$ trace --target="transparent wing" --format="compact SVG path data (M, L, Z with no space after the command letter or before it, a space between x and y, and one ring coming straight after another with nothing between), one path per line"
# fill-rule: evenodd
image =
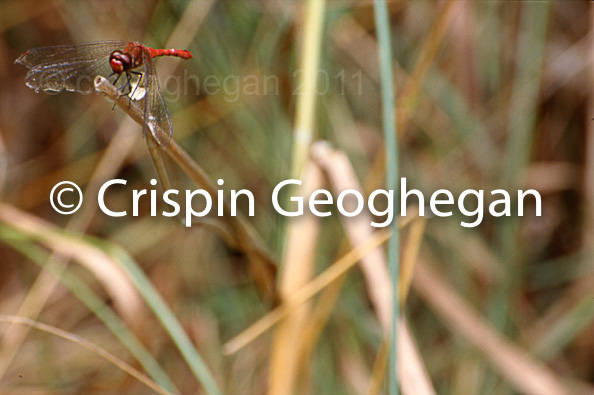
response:
M60 91L64 90L82 93L94 93L94 78L99 75L108 78L113 72L109 63L109 55L116 50L124 50L128 43L124 41L104 41L100 42L70 45L34 48L22 54L15 62L26 66L29 70L25 79L27 86L37 91Z
M166 147L169 143L173 133L173 129L168 110L163 97L153 63L149 53L146 49L143 53L143 58L145 77L144 115L143 130L143 137L149 131L161 146ZM165 135L160 135L157 131L158 127L162 129Z

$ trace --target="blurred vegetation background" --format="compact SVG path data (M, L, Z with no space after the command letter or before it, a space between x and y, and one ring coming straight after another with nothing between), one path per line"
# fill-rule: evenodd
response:
M109 178L123 178L129 183L110 192L109 205L131 211L131 189L150 189L149 179L157 177L138 126L99 95L37 94L24 85L25 69L12 63L23 51L35 47L109 40L136 40L150 46L184 48L195 54L191 61L161 58L155 62L174 127L174 138L213 180L224 179L224 190L247 189L255 193L255 215L247 220L283 276L284 249L303 234L273 209L270 198L275 185L290 177L296 106L304 78L299 58L310 43L304 40L306 3L279 0L113 1L0 1L0 393L147 393L147 387L115 363L83 348L84 339L120 359L174 393L258 394L267 392L274 381L287 383L286 393L332 394L385 392L385 345L376 303L369 296L374 286L367 273L356 267L310 300L298 333L295 367L277 368L271 354L283 355L282 336L274 327L229 356L224 345L276 306L255 284L245 251L228 243L216 215L187 229L176 219L150 216L150 200L142 199L139 217L110 218L96 209L96 188ZM535 393L592 393L594 377L594 220L593 68L592 2L433 1L389 1L401 175L427 198L440 187L458 196L464 189L536 189L542 195L542 217L529 205L523 217L500 218L486 215L478 228L461 228L464 215L415 221L402 227L403 258L414 271L411 290L402 310L415 349L425 390L416 392L402 380L403 393L476 394ZM329 0L324 12L313 129L316 141L329 141L334 154L343 154L366 194L383 186L384 165L379 66L373 3L368 1ZM315 244L302 247L311 254L311 273L302 273L308 281L357 245L335 209L332 216L314 224ZM48 203L52 186L67 179L85 189L83 209L70 217L57 214ZM320 182L324 189L339 184L337 163L322 154L316 162L330 181ZM174 187L181 190L198 188L174 162L165 159ZM29 329L36 321L63 330L62 338L45 326ZM16 315L34 320L16 322ZM219 91L207 81L219 81ZM153 301L160 294L166 305Z

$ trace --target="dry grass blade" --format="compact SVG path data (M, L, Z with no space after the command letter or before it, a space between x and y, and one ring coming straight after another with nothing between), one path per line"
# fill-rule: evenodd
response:
M270 255L266 250L263 243L258 238L254 230L240 213L236 216L231 216L229 203L225 201L223 218L234 231L237 244L250 261L249 270L256 284L264 296L271 300L276 300L276 288L275 284L276 268ZM167 147L162 147L167 154L178 164L188 177L212 196L217 196L217 189L206 173L173 139ZM136 103L132 101L126 96L120 95L116 88L106 79L98 76L95 80L95 89L110 98L137 123L142 125L143 121L142 112ZM156 141L168 141L168 134L157 126L154 130Z
M316 347L319 343L320 338L335 308L341 294L342 288L348 276L344 275L338 279L323 290L317 299L316 304L312 306L310 317L306 325L302 336L303 340L299 362L299 366L301 373L306 381L312 375L311 362L315 355Z
M24 325L43 331L66 340L73 342L103 358L135 378L139 381L159 394L170 395L171 393L160 386L155 382L125 362L102 348L97 346L89 341L73 334L52 326L34 321L25 317L13 316L9 316L0 314L0 322L13 324Z
M402 316L399 321L398 340L399 349L398 352L398 374L403 394L406 395L435 395L436 391L433 387L418 350L413 336L410 330L407 320Z
M299 81L300 90L296 106L295 123L292 152L291 173L291 178L299 178L309 156L310 147L314 139L314 122L315 106L317 95L318 75L321 55L322 33L324 23L326 0L309 0L304 9L305 21L303 29L304 35L303 40L302 55L300 59L300 66L303 72L301 81Z
M392 297L392 291L384 252L379 247L361 259L361 269L364 275L370 297L385 334L389 333ZM398 364L398 374L400 378L403 391L409 394L430 394L435 392L429 379L418 351L408 331L402 335L398 330L400 347L397 351L399 360L407 362ZM348 189L363 190L348 157L341 151L331 149L328 144L318 143L312 149L312 154L315 159L325 170L335 191L343 191ZM412 222L410 235L403 251L404 256L401 268L399 302L403 305L407 294L415 264L417 259L426 221L411 215L407 219ZM358 245L371 236L373 232L371 215L367 212L363 212L356 217L343 219L342 223L352 245ZM380 380L371 386L373 393L381 381L374 369L374 380ZM378 366L382 367L381 360L382 356L380 351ZM408 380L413 376L415 380ZM424 380L421 384L418 380Z
M440 279L439 275L425 263L421 261L417 263L413 284L415 290L445 321L456 334L462 335L476 347L483 352L492 363L494 368L504 377L519 391L526 394L543 395L560 395L572 393L559 379L555 374L534 360L524 351L501 336L488 325L477 312Z
M384 379L386 370L388 363L391 342L385 336L382 342L377 353L374 363L368 390L366 391L367 395L377 395L381 393L381 390L385 380ZM401 384L404 385L404 384L401 380Z
M171 183L159 147L158 143L152 135L147 135L145 139L146 146L160 181L160 184L163 190L166 191L172 189Z
M338 279L347 271L358 263L360 259L368 254L387 240L390 236L390 232L385 230L376 233L362 244L350 251L331 266L307 284L291 295L290 299L285 300L284 303L267 314L240 334L226 343L224 349L226 354L232 354L238 351L262 334L296 308L297 308L327 286Z
M290 222L288 227L287 238L279 287L279 293L282 300L290 300L293 294L306 285L310 281L314 271L320 230L320 218L309 213L303 217L299 217ZM290 394L301 380L297 379L299 357L305 340L302 335L309 319L309 306L305 303L298 307L295 307L285 319L279 323L272 343L268 391L272 394ZM306 163L303 173L303 185L295 193L306 198L323 186L324 178L322 172L312 161Z
M326 0L308 0L303 7L304 20L301 51L299 61L302 72L298 82L299 90L297 98L293 136L290 174L291 178L305 180L301 190L308 196L321 187L323 182L321 173L315 164L311 162L309 153L316 125L315 114L318 86L318 74L320 63L325 14ZM296 218L290 221L286 234L285 253L279 289L280 296L283 300L287 299L310 280L315 266L315 256L320 223L320 219L310 213L306 218ZM303 357L304 343L295 340L300 338L308 319L309 311L307 306L302 306L292 312L279 326L275 334L271 356L271 364L268 389L268 394L292 394L297 388L300 355ZM304 385L304 380L298 380Z
M433 64L439 48L446 31L453 19L455 10L463 4L462 2L448 1L443 4L436 21L432 26L430 31L422 47L414 68L407 83L403 89L398 105L398 120L400 133L404 133L410 118L410 114L416 105L417 97L423 82Z
M105 288L114 302L116 308L130 323L134 323L134 318L142 303L140 298L130 281L116 262L104 252L87 242L62 235L56 227L38 218L23 212L3 203L0 203L0 221L4 222L36 239L60 256L75 260L90 271Z
M412 222L410 228L408 239L406 247L403 251L403 255L401 267L401 275L398 299L401 305L404 306L408 295L413 276L415 265L417 261L427 221L425 218L422 217Z
M364 256L361 261L361 270L363 271L371 301L375 309L380 323L385 333L389 333L391 310L392 291L389 279L389 275L383 251L379 247ZM312 156L327 173L334 191L343 191L349 189L362 190L349 159L343 152L331 149L327 143L317 143L312 148ZM366 210L355 217L349 218L341 217L344 228L352 245L359 245L374 234L371 225L372 220L371 216ZM350 203L345 201L345 206Z

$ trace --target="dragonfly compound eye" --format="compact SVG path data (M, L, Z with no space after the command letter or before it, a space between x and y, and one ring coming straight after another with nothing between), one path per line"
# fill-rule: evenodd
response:
M130 69L132 65L132 59L130 55L126 53L119 51L113 51L110 56L110 66L114 72L119 74Z

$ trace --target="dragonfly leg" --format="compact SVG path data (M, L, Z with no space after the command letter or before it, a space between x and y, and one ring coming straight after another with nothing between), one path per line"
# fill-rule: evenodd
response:
M107 78L108 80L115 75L117 76L113 82L113 84L115 87L118 81L121 76L121 73L116 73L114 72ZM121 88L117 88L118 94L119 94L121 89L125 88L128 84L127 85L123 85L125 86ZM112 108L112 111L115 110L116 105L115 102ZM119 97L118 95L118 99L119 101Z
M126 71L126 83L120 87L117 87L117 83L122 74L123 73L113 73L108 77L108 81L112 76L116 75L114 82L113 80L113 85L116 86L119 96L119 97L124 96L128 96L131 101L134 93L138 87L138 83L132 90L132 81L131 83L132 76L131 74L142 76L142 73L134 71ZM115 103L112 109L115 109L116 104ZM130 105L130 101L128 104Z
M108 80L115 75L116 77L114 81L112 83L115 87L118 81L121 76L121 73L115 73L115 72L111 74L107 77Z
M118 75L115 79L112 84L116 87L120 95L124 95L128 96L132 93L131 74L136 74L140 75L143 73L139 73L134 71L126 71L126 83L118 88L117 85L116 85L118 81L122 74L123 73L112 73L108 78L108 79L115 75Z

